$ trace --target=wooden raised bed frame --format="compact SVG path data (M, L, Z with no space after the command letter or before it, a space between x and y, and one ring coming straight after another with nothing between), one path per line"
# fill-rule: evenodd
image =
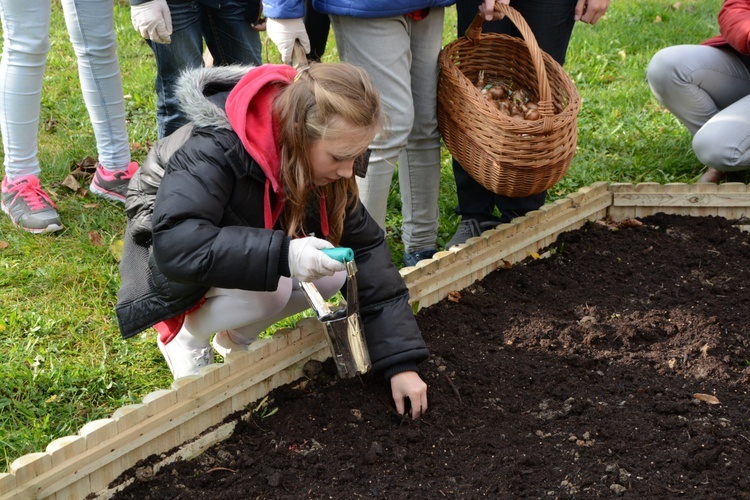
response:
M43 452L27 454L12 462L7 473L0 474L0 499L19 498L109 498L118 488L108 489L111 482L139 461L153 455L159 457L153 471L172 461L191 458L232 434L236 420L222 424L227 416L245 409L249 404L262 398L274 388L301 378L303 365L310 359L323 360L330 357L322 325L313 318L300 321L296 328L279 331L271 338L253 343L249 352L233 354L223 363L205 367L200 375L175 381L170 388L147 394L141 403L120 408L110 418L93 421L83 426L76 435L59 438L49 444ZM587 222L609 217L615 220L647 216L659 212L697 216L719 215L733 220L750 216L750 188L743 183L707 184L610 184L601 181L487 232L452 251L439 252L434 258L402 271L415 310L434 304L455 290L463 289L501 266L518 262L554 242L561 233L579 228Z

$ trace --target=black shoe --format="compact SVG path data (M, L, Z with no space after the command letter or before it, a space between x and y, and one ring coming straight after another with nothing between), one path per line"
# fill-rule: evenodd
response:
M407 253L403 254L403 260L404 264L408 267L415 266L419 261L432 258L437 251L434 249L426 249L415 252Z
M479 236L481 232L478 221L475 219L463 219L460 223L456 231L450 240L445 246L446 249L450 249L451 247L465 243L470 238Z
M470 238L479 236L485 231L493 229L498 226L501 222L493 221L488 221L480 223L475 219L464 219L461 222L456 232L451 239L445 246L446 249L450 249L451 247L465 243Z

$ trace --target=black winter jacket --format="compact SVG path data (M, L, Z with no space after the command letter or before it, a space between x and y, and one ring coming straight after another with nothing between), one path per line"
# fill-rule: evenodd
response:
M266 178L261 168L245 150L239 138L228 125L217 125L215 111L225 95L219 94L210 102L203 93L216 87L213 76L220 80L233 70L216 67L186 74L180 82L183 106L193 114L193 135L171 155L156 196L152 221L153 244L138 245L132 237L133 219L129 220L123 256L120 267L122 282L116 309L122 335L127 338L159 322L187 311L200 301L210 287L274 291L281 276L289 276L288 257L289 238L280 228L264 229L263 204ZM354 250L357 265L360 309L373 369L388 376L412 369L429 355L409 303L408 291L392 260L383 232L358 201L346 216L341 244ZM317 200L311 200L305 227L308 234L322 235ZM196 116L196 88L212 113L211 126L201 126L205 121L202 115Z

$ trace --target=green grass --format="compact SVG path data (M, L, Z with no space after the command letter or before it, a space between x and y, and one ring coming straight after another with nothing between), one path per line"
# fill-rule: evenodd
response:
M0 376L0 472L22 454L43 450L51 440L76 432L85 422L110 416L117 407L139 401L146 393L169 386L172 378L155 345L152 331L125 342L120 339L113 310L119 283L117 261L108 247L121 237L124 227L123 208L87 195L82 197L60 185L70 169L87 156L95 156L95 144L80 91L73 52L66 34L59 4L54 3L52 45L46 74L39 142L44 184L55 198L67 229L60 234L36 236L16 230L5 216L0 216L0 348L3 353ZM694 43L717 33L715 18L722 0L695 0L680 2L621 0L613 3L608 14L595 27L581 24L575 30L566 65L583 98L577 155L567 176L549 192L552 200L596 181L659 182L691 182L703 169L691 152L689 135L652 97L645 80L645 66L658 48L681 43ZM132 28L126 3L116 3L120 58L123 71L133 158L140 162L156 137L153 87L154 65L150 50ZM458 223L454 210L456 201L449 154L443 153L440 242L448 241ZM395 262L401 261L399 187L395 184L389 201L388 232ZM455 37L455 11L449 8L444 37L445 44ZM326 61L337 60L332 35ZM279 58L271 46L267 49L273 63Z

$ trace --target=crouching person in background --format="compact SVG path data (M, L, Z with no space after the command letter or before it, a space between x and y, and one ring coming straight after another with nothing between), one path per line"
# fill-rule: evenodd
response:
M721 34L698 44L670 46L662 49L654 55L647 69L647 79L654 96L663 105L685 126L692 136L692 147L697 158L708 167L698 181L718 183L726 179L728 174L750 169L750 122L747 118L750 114L750 0L726 0L719 11L718 22Z
M287 65L266 65L255 68L219 67L190 71L182 77L178 90L183 109L190 115L190 123L156 144L139 175L130 184L127 207L128 221L121 271L122 285L118 295L117 314L122 334L126 339L152 326L159 332L157 343L175 378L192 375L213 361L214 349L220 354L246 349L263 331L278 321L309 308L298 282L313 282L324 297L329 298L345 285L345 265L327 256L321 249L342 246L353 248L357 264L360 310L373 370L382 373L390 383L396 409L403 415L409 402L414 419L427 409L426 385L417 373L417 364L429 355L413 315L405 285L393 263L382 231L359 201L353 166L365 156L368 145L383 127L380 97L365 71L348 64L314 64L299 71Z

